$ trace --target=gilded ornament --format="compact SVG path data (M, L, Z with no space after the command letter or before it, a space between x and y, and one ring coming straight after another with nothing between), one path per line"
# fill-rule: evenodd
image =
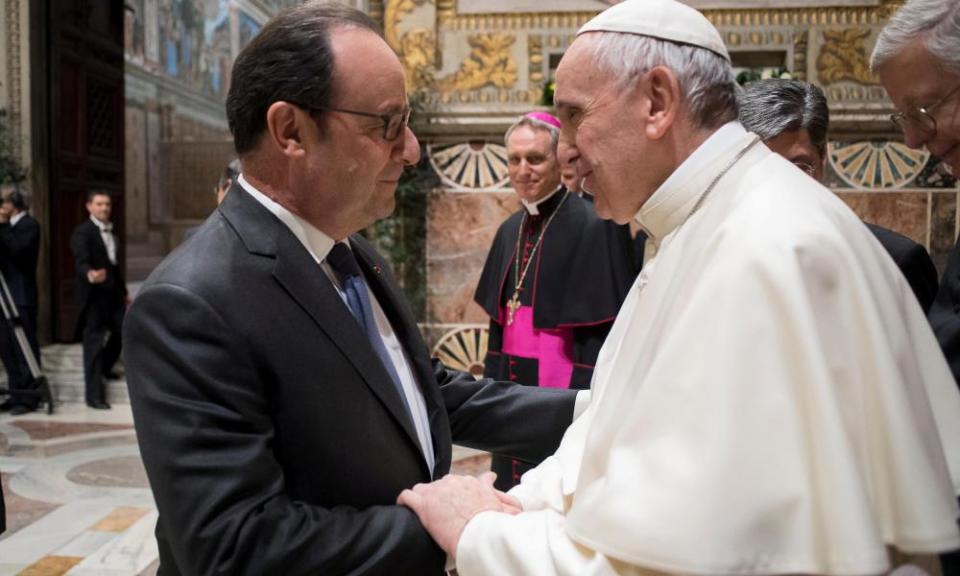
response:
M384 36L389 46L399 53L401 49L401 43L398 34L398 26L402 19L416 8L425 4L430 4L434 0L387 0L384 10Z
M433 82L433 71L432 66L436 43L434 31L422 28L405 33L400 42L400 49L399 54L404 70L408 92L413 92L430 86Z
M488 86L499 88L512 88L516 84L518 76L516 63L509 49L517 39L513 34L487 33L473 35L468 38L468 42L472 48L470 55L462 62L460 68L457 72L438 80L437 88L442 91L469 91Z
M861 28L851 28L842 30L823 30L824 42L817 60L818 75L820 82L827 84L842 81L851 81L862 84L876 84L877 81L870 70L868 53L864 44L865 39L870 36L872 30Z
M809 47L809 30L803 30L795 33L793 40L793 68L792 66L793 77L798 80L806 81L807 75L808 45Z

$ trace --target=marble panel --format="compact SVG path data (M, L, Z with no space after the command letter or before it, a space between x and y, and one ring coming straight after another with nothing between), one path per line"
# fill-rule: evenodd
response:
M76 537L55 552L55 556L66 557L77 557L84 558L92 554L102 547L106 545L118 536L115 532L95 531L88 530L79 533Z
M35 562L19 573L19 576L60 576L82 561L83 557L53 556L46 556Z
M957 214L958 192L953 191L949 192L932 192L931 208L930 253L941 275L946 267L947 258L957 239Z
M116 506L102 499L80 499L63 505L50 512L38 520L0 540L0 557L5 563L31 565L40 561L50 553L66 545L89 527L91 518L101 518Z
M67 472L67 479L78 484L92 486L106 486L126 488L149 488L149 484L141 458L137 456L129 456L96 461L79 466ZM110 518L106 518L100 522L106 527L95 527L90 529L110 530L109 526L115 526L124 523L128 526L146 513L147 509L134 509L120 508L112 513Z
M887 228L911 238L917 242L926 245L928 241L928 215L930 194L926 192L843 192L837 193L840 198L857 213L859 217L865 221Z
M157 517L157 511L152 511L137 520L134 524L89 556L67 573L70 576L124 576L136 574L156 574L158 565L158 549L154 534Z
M84 423L53 422L45 420L17 420L11 424L26 431L32 440L44 440L97 432L129 429L133 429L133 425L118 424Z
M21 529L35 522L58 507L58 504L49 503L22 497L12 490L9 485L10 474L0 474L0 479L2 483L6 513L7 530L0 537L0 542L10 537Z
M124 195L126 235L128 239L145 240L148 232L147 166L146 131L146 114L143 108L128 105L125 110L125 161L124 172L126 181Z
M520 206L514 193L459 193L436 191L429 195L427 213L427 322L458 323L485 323L486 319L481 309L473 301L473 294L493 238L499 225Z
M127 529L141 518L151 512L150 509L136 507L122 506L117 508L90 528L91 531L121 532Z
M450 474L467 475L477 477L490 470L491 462L491 456L488 454L482 454L457 461L452 463Z

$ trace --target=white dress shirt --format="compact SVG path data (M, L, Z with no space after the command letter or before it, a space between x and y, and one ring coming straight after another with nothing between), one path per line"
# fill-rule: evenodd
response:
M27 213L25 211L21 211L11 217L9 221L11 228L15 226L22 218L26 216Z
M92 215L91 214L90 219L98 228L107 251L108 257L112 265L117 265L117 249L114 235L112 233L112 223L103 223Z
M363 279L370 300L378 330L401 383L423 453L429 469L432 475L435 465L435 455L424 397L418 385L407 355L386 315L366 281ZM334 240L303 219L272 200L254 187L240 174L238 180L243 189L278 218L296 237L315 261L319 264L347 306L346 296L338 278L325 259L335 244ZM349 241L345 239L344 243L349 247Z

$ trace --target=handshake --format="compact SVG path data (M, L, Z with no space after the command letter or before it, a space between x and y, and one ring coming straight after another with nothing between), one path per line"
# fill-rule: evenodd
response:
M416 513L424 527L450 558L455 558L458 543L465 527L470 520L479 513L489 511L516 514L522 511L522 506L517 499L492 487L497 475L492 472L485 472L479 478L449 474L437 481L427 484L417 484L411 489L404 490L397 499L397 504L409 507Z

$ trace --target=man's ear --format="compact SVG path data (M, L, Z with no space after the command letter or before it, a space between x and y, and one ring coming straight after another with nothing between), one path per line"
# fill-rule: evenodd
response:
M304 122L310 119L309 114L297 107L287 102L279 101L272 104L267 111L266 120L267 138L273 147L282 154L291 158L299 157L305 154L304 141Z
M675 74L667 68L662 66L656 66L646 74L641 88L649 100L649 108L646 112L647 117L645 130L647 138L651 140L661 139L673 124L678 114L681 103L681 93L678 80Z

